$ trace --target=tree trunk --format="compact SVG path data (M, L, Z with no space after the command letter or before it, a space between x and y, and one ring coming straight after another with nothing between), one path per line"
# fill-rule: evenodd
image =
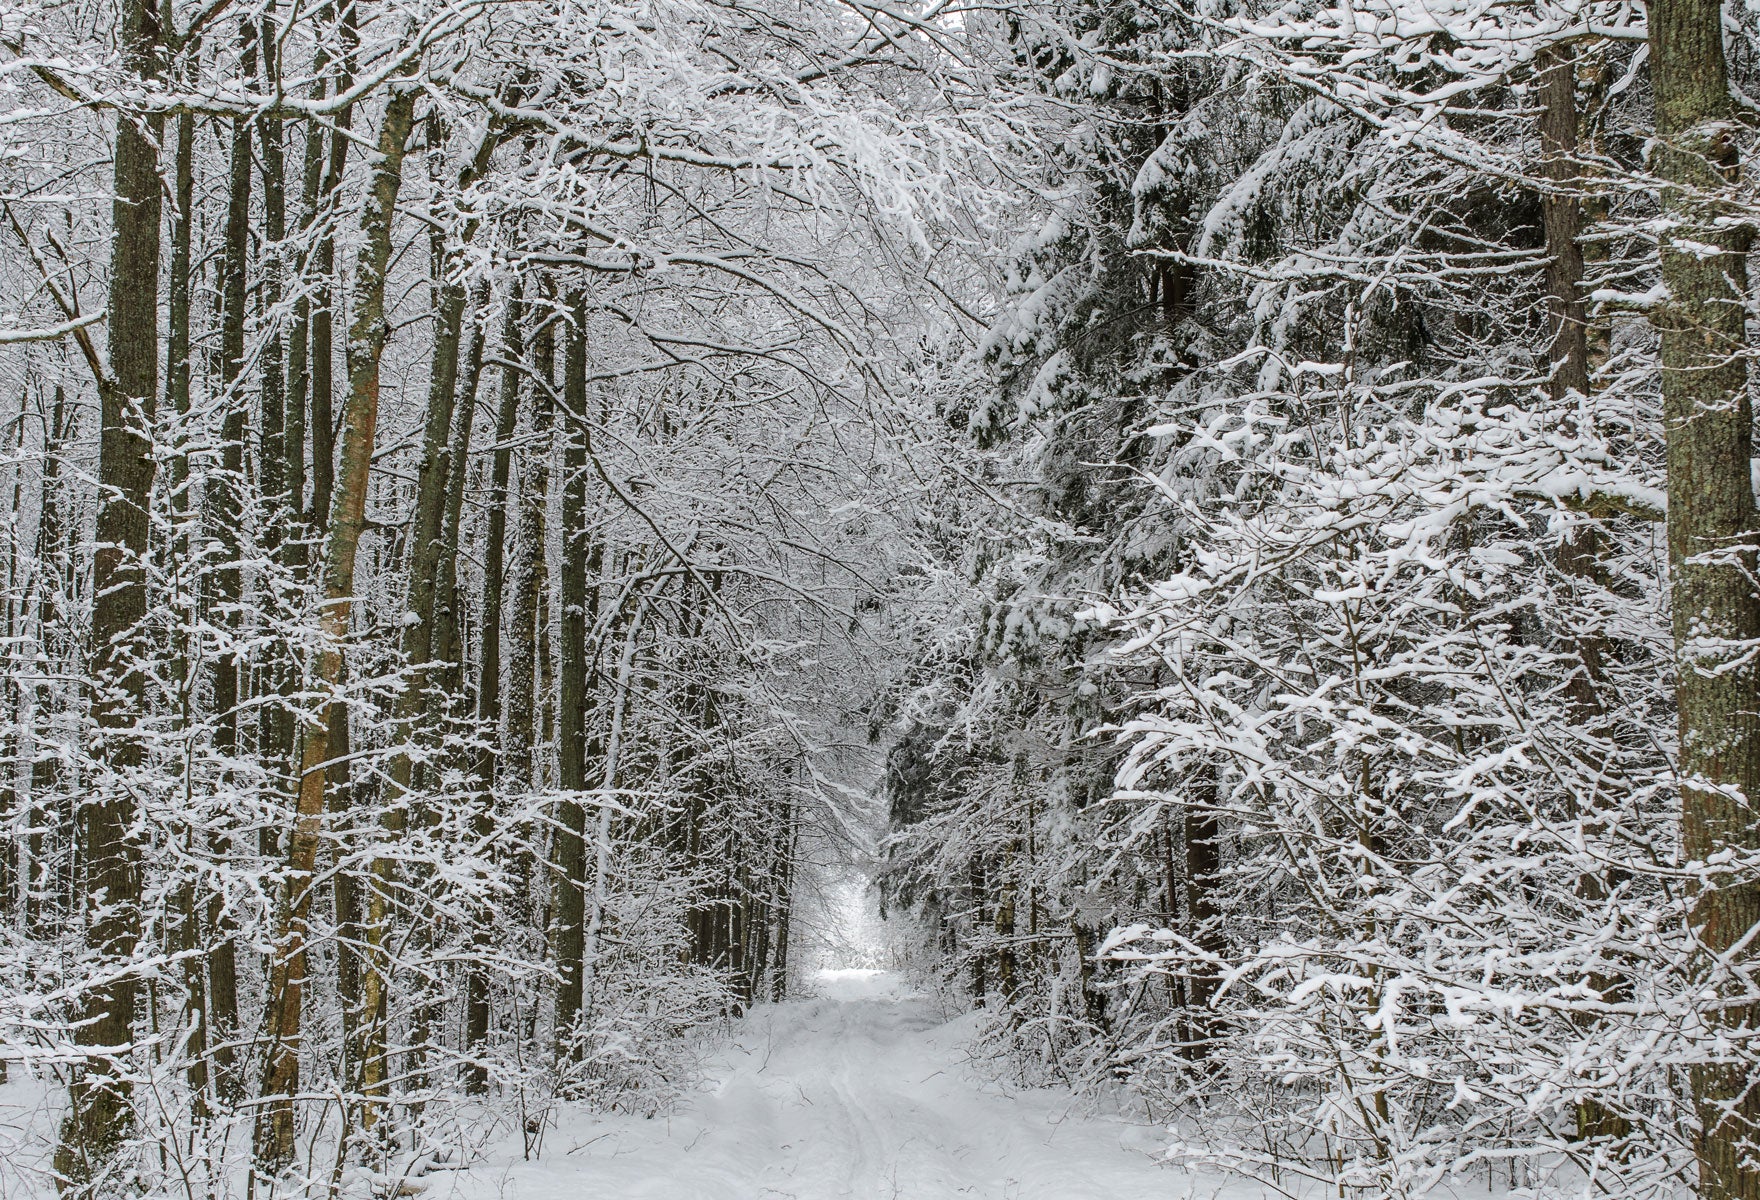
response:
M517 522L508 579L507 678L505 736L498 766L504 791L511 795L529 794L539 774L536 756L537 698L543 648L540 641L541 602L547 589L545 557L549 431L553 421L553 401L549 390L554 374L554 316L548 282L539 278L539 302L528 306L539 320L532 336L530 406L523 443L542 450L528 451L521 469L521 477L510 500ZM539 887L547 881L538 864L549 862L549 830L542 821L522 821L517 874L526 929L541 936L548 928L548 914ZM533 1005L520 1037L537 1054L537 1005Z
M462 282L448 277L452 264L444 234L435 229L429 237L436 304L434 343L416 501L409 537L408 587L404 617L402 647L409 675L396 707L402 746L391 762L392 803L386 807L384 820L388 841L401 837L412 818L418 825L426 823L425 808L405 798L418 783L409 746L413 741L430 735L438 726L423 720L445 704L432 685L431 668L435 655L438 612L447 551L446 519L451 491L462 482L464 460L453 440L463 320L467 297ZM373 862L367 940L376 948L386 942L395 862L389 856ZM379 998L367 1027L376 1044L367 1046L366 1061L380 1063L386 1056L384 1014L391 981L380 973L388 966L376 952L365 961L367 993ZM428 1045L437 1013L431 996L417 999L406 1074L413 1090L422 1090ZM420 945L431 941L430 919L418 920L411 938ZM439 120L430 118L428 138L431 148L440 141Z
M412 675L397 705L404 740L415 736L415 722L430 709L428 668L436 649L436 611L442 597L440 576L448 547L448 514L455 483L462 503L464 460L454 443L454 413L459 394L460 343L467 296L463 281L449 278L455 256L438 230L430 234L436 299L433 354L416 501L410 532L408 581L402 649ZM467 187L485 171L497 140L493 130L486 132L471 163L459 174L459 187ZM406 752L393 759L391 777L398 793L407 792L413 784L412 760ZM462 230L462 242L472 238L477 225L473 220ZM481 339L475 348L475 371L480 371ZM465 414L462 438L468 443L470 418ZM474 398L475 376L470 374L470 391ZM456 530L451 547L456 554Z
M1661 337L1662 385L1668 468L1668 541L1677 680L1683 857L1701 870L1690 919L1702 948L1705 993L1717 997L1705 1015L1713 1029L1754 1028L1760 1011L1749 999L1756 950L1747 942L1760 918L1760 884L1732 881L1705 863L1730 850L1739 858L1760 848L1753 803L1760 799L1760 670L1749 650L1760 637L1760 601L1753 584L1757 525L1751 470L1751 417L1745 348L1747 226L1721 219L1716 199L1735 186L1739 171L1735 110L1729 93L1719 0L1655 0L1649 11L1650 60L1657 115L1652 167L1665 184L1661 271L1668 298L1652 315ZM1746 1038L1737 1036L1689 1072L1701 1126L1697 1139L1700 1195L1710 1200L1756 1200L1760 1195L1760 1099Z
M125 111L118 116L113 163L111 279L107 326L110 376L99 381L101 422L98 474L102 499L97 516L90 671L97 757L109 773L77 807L76 832L83 869L86 943L109 963L126 963L134 954L141 928L139 850L131 838L137 805L120 778L141 763L144 750L133 729L144 713L148 679L135 661L136 629L148 610L145 560L150 538L149 504L155 471L151 430L158 389L158 301L161 205L157 150L164 122L157 116L138 118ZM81 993L74 1039L90 1053L74 1070L54 1163L62 1190L82 1192L97 1182L132 1127L131 1087L116 1058L131 1046L139 980L120 972ZM124 68L146 80L161 71L158 13L146 0L126 0L121 6L120 39Z
M285 268L286 207L285 194L284 123L278 112L270 111L259 116L257 132L263 176L264 236L267 244L262 267L261 310L267 329L260 365L260 408L259 475L261 491L267 501L266 545L284 563L292 562L286 545L298 534L291 519L298 510L299 498L290 494L289 478L304 473L290 470L290 460L303 460L303 418L298 421L299 441L293 440L284 367L284 340L279 313ZM260 718L259 753L283 787L290 774L294 730L291 694L297 683L295 666L280 652L269 657L263 668L283 702L263 705ZM263 17L260 38L267 91L279 95L281 78L277 30L272 17Z
M773 947L771 973L766 998L773 1002L780 1002L787 997L793 902L793 879L799 827L797 800L791 794L783 802L783 835L779 850L776 875L773 884L776 891L774 927L771 937Z
M289 517L297 522L288 546L288 562L299 578L304 579L309 529L305 506L307 478L306 448L312 387L311 360L312 300L301 287L294 302L287 360L288 385L284 434ZM303 154L298 229L303 236L316 218L323 172L324 127L316 121L307 121ZM301 258L301 278L316 265L315 255L308 246L300 253L313 255L309 260ZM322 71L327 59L321 52L315 57L314 74ZM322 99L326 91L321 81L313 87L313 99Z
M1571 393L1587 397L1590 388L1586 305L1581 291L1585 261L1580 243L1581 202L1573 190L1577 179L1578 122L1574 65L1569 47L1548 49L1536 60L1543 106L1539 124L1543 174L1550 186L1542 195L1542 216L1547 252L1546 284L1548 293L1550 385L1553 397L1562 403Z
M442 517L442 545L435 583L434 653L439 666L439 688L431 694L430 721L439 721L447 715L447 704L461 700L465 683L462 672L463 646L463 617L457 567L462 533L463 498L468 478L468 462L474 427L477 395L481 377L487 329L482 323L489 297L487 282L479 285L471 307L478 317L472 323L454 414L447 493Z
M261 270L261 313L267 330L260 368L259 486L269 505L268 542L273 549L284 533L287 482L286 395L283 354L284 342L277 311L282 295L286 223L284 136L283 119L274 109L257 117L257 134L263 178L263 235L266 243ZM263 18L260 40L267 91L273 94L279 91L279 48L272 18Z
M173 569L187 558L190 532L189 459L182 443L191 435L187 423L191 408L189 353L191 341L191 265L193 234L194 116L186 112L178 117L173 175L173 197L176 209L171 224L171 253L168 284L168 327L166 365L166 395L169 408L178 415L177 448L171 459L170 502L176 532L165 558ZM200 925L203 908L194 880L186 881L179 890L174 945L191 955L184 967L187 1006L193 1021L184 1048L189 1064L186 1072L197 1117L206 1116L208 1106L209 1058L216 1016L208 980L213 946L205 956L195 953L204 948ZM179 684L189 688L188 633L180 633L176 672ZM187 629L194 615L191 602L178 600L178 623ZM233 955L227 954L219 965L233 965Z
M333 316L332 306L336 280L334 239L327 233L318 244L315 272L320 282L314 294L311 333L311 397L312 527L317 534L324 534L333 506L335 459L333 400L334 383ZM342 184L351 137L352 105L344 106L335 116L328 160L321 189L326 207L334 204ZM358 39L355 27L357 16L353 2L342 2L338 30L344 50L336 86L339 95L353 87L352 55Z
M341 1049L338 1077L348 1097L359 1095L362 1051L361 969L362 917L357 875L352 871L338 870L333 877L332 894L337 945L336 967ZM351 743L348 705L339 699L331 704L327 720L328 751L332 759L325 771L326 810L333 824L333 838L337 846L346 846L355 800L350 761ZM345 1121L352 1119L353 1100L346 1101Z
M37 557L41 581L36 613L39 654L50 650L52 630L67 628L62 604L70 585L69 550L60 465L64 449L77 437L76 423L66 401L64 387L57 385L46 423L42 513L37 532ZM29 938L48 936L52 914L61 909L51 888L54 878L44 860L46 826L58 819L57 806L51 806L51 793L59 776L56 759L49 755L34 755L29 761L29 791L25 809L29 832L19 840L21 903L21 928ZM45 679L34 683L34 711L45 720L53 720L57 692Z
M190 413L191 280L194 219L193 196L195 119L192 113L180 113L177 123L173 186L176 209L172 223L172 244L168 284L167 391L168 407L180 417L179 437L187 437L189 432L183 423ZM172 456L171 503L179 518L188 514L187 482L189 473L187 453L180 446Z
M406 144L412 128L416 89L394 82L381 125L369 193L361 220L363 243L358 254L354 285L354 314L348 345L349 390L344 409L342 456L328 523L321 629L326 640L312 672L314 690L334 690L341 677L355 578L355 561L362 532L378 410L381 356L389 331L384 302L392 233ZM311 883L325 809L325 767L329 757L328 720L320 720L304 729L297 811L288 846L288 881L282 900L269 987L268 1050L254 1144L255 1169L272 1178L291 1164L294 1150L294 1096L298 1089L307 928L312 897ZM368 1019L382 1010L371 976L362 982ZM362 1062L364 1091L384 1082L370 1073L379 1062ZM364 1124L373 1124L371 1107L362 1113Z
M1543 108L1539 124L1543 175L1550 187L1542 193L1542 213L1547 252L1546 287L1548 292L1550 391L1555 404L1572 405L1573 397L1588 398L1591 388L1586 304L1583 298L1584 256L1580 242L1582 219L1577 159L1579 123L1573 50L1551 47L1536 59ZM1567 684L1572 721L1589 725L1607 710L1602 700L1606 641L1595 633L1572 628L1566 634L1579 664ZM1587 521L1567 530L1555 555L1561 573L1592 588L1604 584L1601 539L1595 526ZM1631 1132L1629 1123L1593 1098L1578 1103L1576 1136L1582 1140L1626 1137ZM1584 875L1578 886L1579 895L1590 900L1604 899L1607 891L1600 876ZM1623 982L1598 975L1589 981L1597 993L1611 1000Z
M1185 807L1183 832L1185 891L1185 908L1189 938L1204 950L1217 955L1223 952L1221 914L1215 896L1221 882L1220 827L1215 811L1206 803ZM1219 970L1208 966L1194 967L1186 982L1186 1003L1188 1011L1186 1053L1195 1058L1207 1056L1214 1030L1208 1009L1220 983ZM1209 781L1200 788L1199 801L1214 800L1215 786Z
M560 628L558 675L557 728L559 786L565 793L580 793L586 789L586 722L587 534L584 528L586 473L584 444L577 432L564 433L561 523ZM585 810L578 794L559 801L555 833L555 950L559 982L554 1005L558 1060L565 1057L584 998L585 908L584 850ZM586 352L584 295L578 291L569 295L563 391L564 403L572 415L584 414L586 394Z
M409 535L408 585L405 604L403 652L414 673L399 701L399 717L409 722L424 708L425 667L431 659L436 575L442 550L443 518L451 463L450 440L459 358L459 343L465 298L463 286L441 282L435 318L434 344L415 507ZM399 755L393 766L393 778L404 791L410 786L410 763L407 755Z
M538 383L531 390L530 443L545 449L532 453L523 468L519 491L513 501L518 513L513 561L507 586L510 594L505 747L500 764L510 791L528 790L536 778L536 692L539 601L544 590L545 510L548 492L548 435L553 425L552 398L549 392L554 366L554 314L546 308L538 308L541 323L533 337L533 372Z
M236 637L240 627L239 607L242 597L242 540L246 404L241 381L246 345L247 262L250 238L249 221L252 185L252 119L244 116L233 117L229 192L222 265L221 368L224 413L220 433L220 473L208 481L213 494L209 524L212 536L222 545L221 560L212 571L214 622ZM216 724L215 747L224 757L239 754L242 660L230 646L222 646L214 661L211 695ZM248 23L242 30L244 45L241 68L246 77L255 73L256 39Z
M520 328L521 294L517 281L505 315L502 337L502 356L506 363L501 370L486 538L476 710L479 725L493 742L499 729L501 717L501 625L505 563L506 523L513 440L516 431L520 396L520 379L517 364L523 352ZM483 1058L487 1045L491 1012L487 971L474 963L467 981L465 1040L470 1061L465 1071L466 1091L477 1095L487 1090L488 1077ZM496 756L486 748L476 763L477 786L487 793L496 782ZM490 924L487 915L473 938L480 958L490 949Z
M627 631L613 686L613 702L603 759L594 850L594 869L582 951L582 1011L590 1013L594 998L593 986L600 946L608 913L610 862L614 810L612 804L620 768L628 701L633 679L637 653L649 606L649 599L645 594L636 606Z

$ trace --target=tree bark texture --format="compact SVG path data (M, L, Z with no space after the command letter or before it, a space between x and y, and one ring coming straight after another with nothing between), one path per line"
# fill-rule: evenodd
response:
M1757 522L1750 463L1752 418L1746 358L1747 227L1719 220L1719 198L1738 178L1737 132L1724 55L1721 7L1717 0L1658 0L1649 7L1650 64L1657 116L1652 168L1664 182L1661 269L1668 299L1652 315L1659 333L1668 476L1667 531L1676 662L1683 857L1703 865L1725 850L1750 853L1760 846L1754 803L1760 800L1760 669L1751 656L1760 639L1760 603L1755 584ZM1718 998L1704 1013L1709 1026L1726 1037L1707 1038L1708 1060L1689 1072L1701 1126L1697 1136L1700 1195L1709 1200L1760 1199L1760 1091L1752 1072L1752 1041L1760 1010L1741 995L1752 987L1756 950L1746 943L1760 919L1760 887L1706 866L1694 896L1691 920L1700 945L1707 993Z
M122 110L117 117L113 170L111 282L107 319L110 376L100 381L99 479L102 498L97 516L90 670L97 753L107 772L76 809L76 835L84 871L82 893L87 944L112 963L133 958L141 926L139 849L132 838L137 809L126 776L142 761L143 750L133 728L146 706L147 680L135 662L134 641L148 604L145 560L150 540L149 501L155 474L151 429L159 386L158 302L162 206L157 156L163 120ZM76 1041L90 1053L73 1071L54 1164L62 1190L81 1193L98 1183L132 1127L132 1090L125 1063L132 1041L140 981L122 972L80 995ZM124 67L146 80L161 72L159 13L147 0L124 0L119 31Z

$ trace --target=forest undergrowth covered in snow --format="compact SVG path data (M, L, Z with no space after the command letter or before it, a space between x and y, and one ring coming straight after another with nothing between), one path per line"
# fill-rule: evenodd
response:
M215 1200L402 1195L416 1175L590 1117L660 1119L692 1100L717 1037L745 1038L813 976L884 938L892 960L953 1007L994 1082L1144 1112L1168 1164L1257 1194L1372 1199L1454 1193L1760 1200L1760 593L1751 371L1760 12L1702 0L0 0L0 1088L28 1117L0 1121L0 1192ZM915 1018L861 1010L910 1045Z

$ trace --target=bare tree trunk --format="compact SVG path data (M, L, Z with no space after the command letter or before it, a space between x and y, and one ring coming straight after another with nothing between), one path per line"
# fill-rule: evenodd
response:
M501 720L501 630L506 540L506 525L513 438L516 431L520 396L518 362L522 355L520 290L517 281L506 311L502 334L502 356L506 363L501 370L486 538L476 711L480 727L493 739ZM479 1094L487 1090L488 1074L482 1058L487 1046L491 1013L487 971L474 963L467 981L465 1039L470 1062L465 1071L466 1091ZM477 786L487 793L496 781L496 756L485 748L476 765ZM489 923L485 919L473 937L479 955L486 955L490 945ZM479 835L487 835L486 821L479 823Z
M407 744L433 730L420 728L423 720L446 708L429 675L443 623L440 611L453 574L448 555L457 555L456 529L449 534L448 517L455 492L461 503L471 412L458 413L460 347L467 296L463 282L449 277L454 256L438 229L430 235L436 296L435 336L423 446L409 545L409 576L402 649L411 674L396 708L404 748L391 761L393 802L386 810L387 833L396 838L413 815L419 823L427 818L401 801L417 782ZM381 922L389 919L389 893L396 864L388 857L373 863L368 934L369 944L382 945L388 933ZM432 996L417 1001L411 1040L409 1076L416 1091L422 1087L428 1045L437 1014ZM461 188L485 170L496 139L492 131L485 134L473 163L459 176ZM366 964L366 991L384 1000L391 982L380 975L380 956L370 955ZM382 1044L366 1049L368 1062L384 1062L387 1048ZM422 920L413 935L419 945L428 942L430 921ZM431 149L441 141L439 120L428 123ZM386 1022L369 1021L370 1036L383 1037ZM459 420L463 422L463 446L454 435ZM475 231L474 221L463 232L467 240ZM481 345L475 351L480 371Z
M585 525L586 462L584 444L577 432L564 433L563 458L560 599L562 606L559 649L557 720L559 786L565 792L578 793L586 789L586 722L587 536ZM559 801L555 832L554 871L555 916L554 941L559 980L555 1001L555 1031L559 1061L570 1053L569 1040L583 1008L585 915L584 807L578 795ZM572 415L584 416L586 405L586 352L584 294L578 291L569 296L563 393L564 403Z
M454 414L447 491L442 520L442 546L435 584L434 652L439 665L440 687L433 693L429 719L434 722L445 717L447 704L460 700L465 683L461 669L463 626L457 564L461 542L463 503L474 424L476 401L482 370L487 329L482 323L489 297L487 282L478 285L470 307L478 315L472 323Z
M508 680L505 750L500 761L510 789L528 789L536 778L536 692L539 600L544 589L545 510L549 486L547 449L532 452L523 467L519 491L513 502L518 512L513 562L509 571ZM537 382L531 390L530 440L533 445L547 448L553 423L553 402L549 392L554 370L554 313L539 307L540 325L533 337L533 371Z
M776 890L776 900L774 904L774 929L770 936L772 945L771 966L766 998L773 1002L780 1002L786 998L788 986L789 952L792 928L793 894L793 878L799 828L797 802L791 794L784 799L782 835L773 885Z
M538 324L531 337L533 386L526 389L531 405L524 419L527 429L526 444L546 449L526 452L520 478L509 499L517 525L507 583L508 600L505 734L497 767L501 786L508 795L529 794L536 777L536 707L539 666L539 617L541 597L547 586L545 575L546 507L549 486L547 452L553 405L549 391L554 371L554 313L546 304L550 289L540 280L539 303L527 305L527 311L537 315ZM539 894L541 862L548 862L548 831L540 821L522 822L517 877L526 929L542 934L548 923ZM537 1053L536 1004L518 1034L532 1053Z
M238 608L242 598L242 500L245 477L246 402L240 385L244 359L252 172L251 119L241 116L233 119L229 190L222 263L221 370L226 409L221 428L221 470L209 479L211 506L206 525L222 546L223 560L214 572L210 606L219 609L214 622L236 635L242 623ZM225 1099L236 1100L242 1093L242 1082L234 1068L230 1044L237 1030L236 940L220 931L227 922L221 898L212 895L207 904L211 964L216 973L211 980L208 999L214 1027L210 1032L219 1071L218 1085ZM217 655L213 669L211 701L216 723L213 744L225 756L239 753L241 687L245 662L228 648ZM241 30L244 41L243 71L254 72L256 48L255 34L248 25Z
M320 283L314 295L311 332L311 396L312 528L322 535L332 510L335 462L333 399L333 300L336 280L334 239L327 233L318 243L315 271ZM351 137L352 104L337 112L321 192L326 206L333 204L342 184ZM355 26L357 15L352 0L340 0L339 33L345 52L335 84L339 95L353 87L352 56L357 40Z
M288 548L288 562L303 580L307 557L306 539L311 531L304 506L307 481L306 450L312 383L310 350L312 334L312 302L302 286L294 301L287 359L288 388L284 435L287 469L288 508L294 525ZM298 220L299 233L304 234L316 218L323 170L324 127L315 121L307 121L301 173L301 196ZM309 261L302 257L300 271L301 279L316 264L314 253ZM314 63L314 74L322 71L327 60L321 52ZM325 90L321 81L313 86L313 99L322 99ZM301 255L313 253L307 247Z
M303 460L303 415L299 422L299 441L293 440L284 367L284 342L278 310L282 297L285 267L286 207L285 194L284 123L277 110L260 115L257 130L263 176L264 236L268 245L262 268L261 306L268 329L260 366L261 413L259 452L260 489L268 502L266 544L283 563L290 560L285 544L298 533L294 526L300 497L290 496L289 477L304 474L290 469L290 460ZM290 775L294 730L290 697L296 682L294 664L279 652L268 659L263 668L283 702L264 705L260 716L259 754L280 781ZM267 91L279 95L281 86L280 50L274 18L263 17L260 37ZM292 407L301 407L304 399L295 397Z
M608 910L614 794L620 769L627 710L637 656L649 606L649 597L643 594L630 620L613 685L613 698L601 777L590 906L583 939L582 970L583 1011L589 1011L593 1003L596 966Z
M338 1074L346 1094L351 1098L359 1093L362 1052L361 968L362 918L358 877L351 871L336 871L332 888L337 946L337 987L341 1032L341 1058ZM325 771L326 811L333 823L332 837L339 847L347 844L350 817L356 807L350 762L351 742L348 705L339 699L331 704L326 724L331 762ZM343 1120L353 1120L352 1098Z
M242 598L242 542L246 403L241 384L245 346L249 229L252 183L252 119L239 115L232 120L231 163L222 268L222 306L220 340L224 412L221 425L220 472L208 481L212 490L210 532L222 547L222 560L213 571L214 622L236 636L240 626L239 604ZM216 723L214 745L223 756L239 753L242 659L229 648L223 648L214 661L211 694ZM247 76L255 73L256 41L254 32L247 23L241 30L244 46L241 67Z
M385 312L385 280L406 145L412 128L416 89L393 82L378 138L369 195L361 220L363 243L358 254L354 285L354 314L348 346L349 391L344 410L342 458L328 524L322 628L326 642L312 673L315 689L334 689L341 677L354 586L355 562L362 530L378 410L381 357L389 330ZM275 1177L291 1163L294 1149L294 1097L298 1088L308 921L312 899L312 878L324 815L329 721L321 720L304 729L297 811L288 846L288 884L282 901L269 988L268 1050L254 1144L255 1168L262 1176ZM363 1001L369 1020L381 1010L381 996L371 995L371 974L363 983ZM371 1074L374 1062L362 1064L364 1091L384 1082ZM369 1128L375 1117L371 1105L361 1113Z
M36 533L35 557L38 564L38 592L35 615L37 653L49 654L55 629L63 624L60 601L69 582L63 501L59 484L62 453L74 435L63 386L55 387L52 405L44 417L45 433L41 515ZM22 812L29 832L18 839L19 927L29 938L44 934L44 901L39 880L44 878L44 831L53 811L47 802L58 775L54 756L34 753L24 761L29 784ZM33 737L35 724L53 719L56 693L45 679L32 682Z
M459 342L466 295L463 286L439 281L439 298L434 320L434 344L415 507L410 528L408 574L402 650L414 674L399 699L398 716L405 722L413 721L425 707L426 667L432 656L436 577L442 550L443 521L448 480L452 466L450 438L459 360ZM399 754L392 767L393 779L400 792L411 787L411 766L408 754ZM444 258L436 246L436 270L443 270Z
M1738 179L1737 121L1729 90L1719 0L1655 0L1648 12L1657 140L1651 166L1665 183L1661 271L1668 298L1652 315L1659 332L1668 474L1668 541L1676 660L1683 857L1701 865L1730 850L1741 856L1760 848L1754 805L1760 801L1760 668L1749 649L1760 639L1760 598L1755 591L1757 520L1751 470L1752 415L1745 358L1748 226L1724 219L1716 202ZM1756 1200L1760 1195L1760 1088L1756 1086L1751 1032L1689 1072L1701 1126L1698 1136L1699 1194L1709 1200ZM1752 1030L1760 1021L1760 1007L1752 1002L1755 927L1760 924L1760 884L1726 882L1717 869L1704 866L1691 911L1708 993L1719 997L1705 1015L1714 1028Z
M1215 896L1221 884L1221 827L1214 810L1215 782L1207 780L1197 791L1197 804L1185 807L1183 828L1185 907L1188 936L1205 951L1218 955L1223 951L1221 915ZM1220 983L1220 972L1208 965L1194 968L1185 981L1188 1022L1185 1051L1192 1058L1207 1056L1214 1030L1208 1010Z
M1583 297L1584 257L1581 245L1582 207L1579 195L1578 128L1574 51L1568 47L1547 49L1535 62L1544 106L1539 123L1544 176L1551 187L1542 194L1542 216L1548 256L1546 278L1551 339L1549 351L1551 397L1556 404L1571 405L1573 396L1588 398L1591 387L1586 303ZM1579 662L1568 684L1572 722L1589 725L1607 711L1602 699L1606 642L1596 632L1573 629L1566 634ZM1597 529L1587 522L1567 532L1555 555L1559 570L1593 588L1605 583L1601 538ZM1631 1131L1630 1123L1593 1098L1578 1103L1576 1136L1583 1140L1626 1137ZM1586 875L1579 881L1578 893L1591 901L1606 898L1606 889L1600 876ZM1598 975L1589 981L1597 993L1610 1000L1616 999L1624 981Z
M520 320L522 316L521 293L517 283L507 307L503 328L501 356L506 364L501 371L487 523L478 679L477 718L487 729L494 730L501 721L501 625L506 565L506 531L512 459L512 442L516 432L521 391L518 363L523 354ZM487 785L496 775L494 754L486 753L479 762L478 777Z
M263 234L266 244L261 270L261 308L267 332L259 369L260 387L259 472L261 490L269 505L268 542L273 549L284 535L287 478L286 395L284 368L284 340L276 311L282 298L286 228L284 125L278 111L271 109L257 117L257 134L263 178ZM267 91L276 95L280 88L279 48L273 18L264 16L259 39Z
M1551 387L1554 398L1563 401L1571 392L1586 397L1590 389L1586 305L1581 291L1585 261L1580 243L1581 203L1574 191L1577 176L1578 122L1574 65L1569 48L1550 48L1536 61L1543 107L1539 123L1543 171L1550 188L1542 194L1542 217L1548 257L1546 276L1550 340Z
M167 393L168 406L183 419L190 414L191 278L194 219L193 196L195 116L191 113L180 113L177 123L173 186L176 209L172 223L172 244L168 284ZM172 459L171 500L175 514L187 516L188 455L180 450Z
M158 303L161 203L157 148L162 132L162 118L118 115L113 162L111 277L108 318L109 377L99 381L101 420L98 474L102 498L97 518L90 672L98 758L116 776L140 764L144 750L133 730L146 705L147 679L134 660L135 637L148 605L145 560L150 538L149 503L155 472L151 429L158 390ZM62 1190L81 1193L98 1182L132 1127L132 1089L118 1056L131 1044L140 981L124 971L82 991L75 1040L90 1053L74 1070L54 1163ZM83 867L86 943L111 964L132 960L141 929L139 849L131 839L136 807L132 792L119 778L105 778L77 807L76 834ZM147 0L125 0L121 7L119 38L125 69L147 80L161 73L158 14Z
M548 465L543 454L534 454L524 467L516 503L519 511L513 563L510 568L508 588L511 598L508 635L508 657L507 726L502 767L510 786L530 786L536 778L536 695L539 598L544 585L543 553L545 496L548 488ZM548 429L548 399L534 396L531 429L537 435Z
M168 285L168 321L166 387L168 406L180 417L179 440L189 437L186 423L191 409L189 357L191 338L191 262L194 221L193 196L194 116L185 112L178 117L173 175L173 197L176 209L171 224L171 254ZM186 1004L191 1015L191 1028L183 1049L188 1058L187 1076L197 1117L206 1116L211 1035L214 1019L205 956L194 953L204 944L200 924L202 906L193 880L184 882L179 891L174 945L191 955L184 965ZM177 531L167 557L174 562L187 555L190 512L188 455L180 448L171 458L170 504ZM188 634L180 631L177 672L181 684L189 685ZM179 624L186 627L195 614L180 603Z

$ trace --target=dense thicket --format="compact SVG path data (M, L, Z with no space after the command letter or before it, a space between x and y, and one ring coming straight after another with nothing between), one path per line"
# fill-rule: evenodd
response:
M1027 476L1008 530L952 559L976 584L958 607L961 635L924 655L907 727L890 760L889 895L918 913L950 979L987 1005L991 1035L1034 1075L1126 1084L1175 1122L1175 1157L1245 1172L1270 1184L1407 1195L1484 1171L1495 1185L1753 1195L1752 937L1756 827L1747 804L1753 587L1746 308L1747 124L1735 115L1753 41L1712 6L1654 5L1648 17L1625 6L1353 5L1079 6L1021 21L1014 44L1022 77L1083 113L1060 129L1042 228L1015 247L1009 300L986 345L992 383L960 408L1001 475Z

